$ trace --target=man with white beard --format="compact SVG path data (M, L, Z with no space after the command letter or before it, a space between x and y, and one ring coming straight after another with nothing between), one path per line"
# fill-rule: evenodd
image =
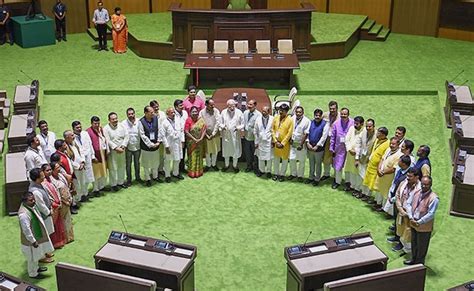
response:
M262 115L258 118L256 120L254 129L256 154L258 158L258 167L257 176L260 177L265 174L267 178L272 178L271 169L273 157L272 138L272 128L273 116L270 115L270 109L268 106L264 106L261 113Z
M224 158L225 162L225 167L221 170L225 172L229 169L230 165L230 157L232 157L232 164L234 172L237 173L239 172L238 164L238 160L240 157L242 152L241 147L241 139L243 132L244 125L243 118L243 113L238 109L236 109L236 101L230 98L227 102L227 108L222 111L221 116L221 122L220 126L222 134L222 154Z
M185 178L179 173L179 164L181 159L183 155L183 151L181 139L181 129L177 123L175 117L175 113L174 108L170 107L166 111L167 118L162 120L162 126L160 130L161 139L165 150L164 165L165 179L166 183L171 183L171 171L174 178L181 180Z

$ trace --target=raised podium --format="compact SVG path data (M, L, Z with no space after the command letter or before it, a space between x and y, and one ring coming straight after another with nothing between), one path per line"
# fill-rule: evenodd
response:
M358 291L362 290L367 291L377 291L381 290L386 291L399 291L403 290L418 291L423 291L426 277L426 267L421 264L411 266L393 270L372 273L335 281L324 284L324 291Z
M453 159L454 159L457 148L461 147L469 153L474 154L474 115L466 115L454 110L453 109L451 118L452 130L451 138L450 142L450 146Z
M106 290L121 291L156 291L156 282L149 280L121 274L100 270L93 269L66 263L58 263L55 267L56 271L57 289L59 291L81 291L85 290L90 291L102 291Z
M47 290L42 288L38 286L37 286L18 278L2 272L0 270L0 290L3 291L45 291Z
M197 247L190 245L153 238L120 232L113 231L110 236L108 241L94 256L96 269L137 277L155 281L158 288L167 288L176 291L194 291L195 286L194 277L194 261L197 255Z
M444 107L446 122L448 127L452 127L451 120L452 110L457 111L463 114L474 114L474 101L469 86L458 86L450 82L446 81L445 85L447 94L445 109Z
M451 215L459 216L469 218L474 218L474 153L469 153L461 147L456 152L454 160L454 166L452 178L453 188L453 192L450 211Z
M387 266L388 257L375 245L370 233L362 233L349 236L340 237L287 247L284 250L284 255L287 262L287 291L310 291L323 288L325 283L337 280L386 270Z
M53 19L49 17L45 17L44 19L37 17L27 21L25 16L15 16L11 18L13 23L13 27L15 42L20 46L24 48L29 48L49 45L53 45L56 43L55 34L55 24Z

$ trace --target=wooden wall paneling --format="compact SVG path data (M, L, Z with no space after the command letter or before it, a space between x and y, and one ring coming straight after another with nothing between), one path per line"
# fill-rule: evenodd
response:
M154 12L166 12L171 4L171 3L176 2L181 3L183 8L209 9L211 8L211 0L152 0L153 13Z
M459 40L470 41L474 42L474 31L471 31L456 29L447 28L439 27L438 37L452 39Z
M111 16L114 12L115 7L119 7L122 9L122 13L126 15L133 13L149 13L150 9L149 4L149 0L102 0L104 6L108 11ZM94 10L97 8L97 4L98 0L87 0L89 7L89 13L90 19L89 19L91 27L93 26L91 19L92 19Z
M329 12L333 13L354 14L365 15L374 20L378 23L388 27L390 24L391 9L393 0L329 0ZM413 2L423 1L421 0L413 0Z
M437 36L439 18L440 4L440 0L394 0L392 20L392 32L418 35Z
M87 18L86 5L85 0L61 0L67 7L66 22L67 20L66 27L67 33L84 33L87 29ZM56 4L56 0L41 0L41 4L42 12L46 15L54 19L54 16L52 12L52 7Z
M268 0L268 9L281 9L296 8L300 8L300 1L290 0Z
M329 5L328 7L329 0L308 0L306 1L314 5L316 9L316 12L328 12Z

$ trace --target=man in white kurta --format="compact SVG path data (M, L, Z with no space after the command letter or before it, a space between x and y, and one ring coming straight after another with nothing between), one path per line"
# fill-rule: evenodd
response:
M46 254L55 251L47 232L46 227L41 215L38 210L34 196L30 191L22 195L22 203L18 211L18 215L21 231L21 248L22 252L26 258L27 262L28 275L32 278L39 278L39 272L43 272L48 269L44 267L39 268L39 262Z
M66 152L72 163L73 168L74 172L74 177L73 182L76 189L77 195L73 195L76 202L80 201L85 202L89 200L88 193L88 183L86 183L85 160L84 156L79 147L75 142L75 134L70 130L66 130L63 134L64 139L67 145L67 149Z
M42 165L48 163L40 146L40 142L37 136L33 134L32 134L27 137L27 141L28 147L25 153L24 158L25 165L26 169L26 173L27 177L29 177L29 173L32 169L37 168L41 168Z
M292 137L290 143L290 153L289 157L290 163L290 175L288 179L291 180L297 177L299 182L303 182L304 178L304 172L307 155L306 141L311 121L306 117L304 115L304 107L299 106L295 109L295 113L292 117L294 126Z
M346 152L347 150L346 158L344 166L346 187L344 191L354 191L353 195L357 196L361 188L362 178L360 177L358 168L356 166L356 149L358 140L360 140L360 136L364 133L364 118L360 116L356 116L354 119L354 125L350 127L346 135L345 140Z
M175 115L175 121L176 125L180 127L182 130L181 139L183 150L183 156L181 159L179 169L180 167L180 171L184 172L185 170L185 161L184 154L186 153L185 144L185 136L184 129L187 118L188 118L188 114L186 110L184 110L183 100L179 99L178 99L174 101Z
M153 109L155 114L158 118L160 125L166 118L166 113L161 110L160 109L160 104L157 100L153 100L149 102L149 107L150 105ZM160 165L158 170L162 173L162 172L164 169L164 159L165 155L163 146L159 148L160 160Z
M270 109L268 106L264 106L261 113L262 113L260 117L256 119L254 129L256 154L258 159L258 166L259 170L256 175L259 176L266 175L267 178L271 178L271 171L272 161L274 157L273 155L272 140L272 130L273 116L270 115Z
M238 166L238 160L240 157L242 152L241 147L241 137L243 133L244 124L243 119L243 114L240 109L236 109L236 101L230 98L227 102L227 108L222 111L221 116L221 124L220 124L222 140L222 153L225 163L225 167L221 170L225 172L229 169L230 161L230 157L232 157L232 165L235 173L239 171Z
M166 112L168 118L162 119L162 126L160 129L161 140L165 150L164 164L165 180L167 183L171 183L171 171L174 178L182 180L183 176L179 174L179 164L181 159L183 155L183 151L181 139L181 129L176 122L174 108L168 108Z
M372 119L368 119L365 124L365 128L356 140L356 146L355 165L358 169L358 172L361 180L363 180L365 176L370 155L371 155L374 143L376 139L375 128L375 121ZM361 183L360 189L360 193L355 197L362 198L363 202L367 200L370 191L368 187L362 184Z
M34 195L37 207L43 219L48 235L54 234L54 228L53 221L51 215L52 204L48 194L41 184L45 178L44 172L39 168L35 168L30 171L30 179L31 181L28 190L30 192Z
M108 116L109 123L104 127L104 132L110 151L107 161L109 173L109 181L113 191L118 191L119 187L126 188L125 181L125 168L126 164L125 157L125 150L128 144L129 138L128 132L122 124L118 122L118 116L115 112L111 112Z
M206 125L206 134L205 138L206 142L206 163L205 172L211 168L216 171L218 171L217 162L217 156L221 149L221 142L219 132L219 127L221 119L221 115L219 111L215 106L214 100L210 99L205 101L206 107L198 114L204 121Z
M82 174L84 175L84 183L83 189L88 189L89 185L95 181L94 176L92 165L92 160L95 159L95 154L93 149L92 142L88 133L82 130L82 124L78 121L74 121L72 124L72 129L74 133L74 140L76 145L79 149L83 156L84 160L84 169Z
M42 120L38 122L38 127L40 131L40 132L37 136L40 142L40 145L45 157L48 162L50 162L50 158L52 154L56 151L54 147L54 143L56 140L56 136L54 132L49 131L48 124L45 120Z

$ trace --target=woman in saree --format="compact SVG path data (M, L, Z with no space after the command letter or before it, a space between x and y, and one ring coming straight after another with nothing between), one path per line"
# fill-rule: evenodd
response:
M57 162L51 162L51 167L52 171L51 178L52 183L59 189L61 200L62 205L60 210L60 214L64 221L64 225L66 234L66 243L74 242L74 236L72 220L70 208L73 202L73 199L69 188L69 184L67 179L61 172L61 165Z
M125 16L121 12L121 8L116 6L115 10L115 14L113 14L111 18L112 24L113 49L114 53L124 53L127 51L128 33L127 21Z
M58 188L52 183L51 174L52 176L52 170L50 164L44 164L42 167L42 171L44 172L45 178L42 185L48 194L52 203L52 209L51 214L54 226L54 232L49 236L52 242L55 249L62 248L66 243L66 235L64 223L64 219L60 216L61 206L61 199Z
M186 142L188 158L188 176L192 178L197 178L203 175L204 171L204 160L206 152L205 147L206 143L205 143L204 139L206 132L206 126L205 122L203 118L199 117L199 111L197 107L193 106L190 111L190 116L186 121L184 130L186 135Z

